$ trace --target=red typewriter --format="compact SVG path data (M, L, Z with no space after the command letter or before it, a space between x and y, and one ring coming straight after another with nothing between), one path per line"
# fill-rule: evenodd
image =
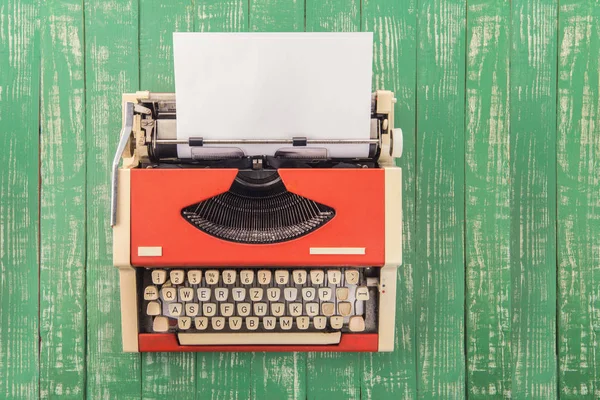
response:
M191 138L180 141L175 135L177 110L174 94L142 92L123 95L124 123L113 165L112 216L114 265L119 269L123 349L130 352L185 351L331 351L364 352L393 351L394 343L397 268L402 262L401 169L394 165L394 157L400 157L402 142L401 130L394 128L393 107L395 100L392 92L381 90L372 93L370 135L368 140L333 140L296 137L264 142L281 148L273 154L247 155L235 146L245 140ZM369 156L339 158L331 157L324 145L334 143L338 145L369 144ZM177 146L184 144L195 150L191 159L178 157Z

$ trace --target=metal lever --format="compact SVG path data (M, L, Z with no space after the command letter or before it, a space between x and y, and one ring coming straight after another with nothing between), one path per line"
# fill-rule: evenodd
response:
M113 160L112 167L112 180L111 203L111 226L116 225L117 213L117 203L118 171L119 163L133 129L133 117L134 103L127 102L125 106L125 122L120 134L120 138L116 153Z

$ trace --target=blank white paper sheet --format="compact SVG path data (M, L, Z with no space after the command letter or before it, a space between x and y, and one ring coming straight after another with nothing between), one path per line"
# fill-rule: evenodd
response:
M371 82L372 76L372 33L174 33L174 51L177 110L177 138L202 137L206 139L290 139L297 136L312 139L370 139ZM369 144L337 145L314 145L327 148L331 157L367 157ZM253 144L227 147L239 147L248 155L273 155L277 149L292 146ZM190 146L178 144L178 155L182 158L191 158Z

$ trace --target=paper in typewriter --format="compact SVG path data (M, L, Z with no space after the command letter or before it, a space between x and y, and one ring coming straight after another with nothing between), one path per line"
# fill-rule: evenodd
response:
M372 33L174 33L175 76L177 107L177 138L201 137L205 139L290 139L297 136L312 139L370 139L371 80L372 74ZM313 147L327 147L330 157L367 157L369 144L327 144ZM219 147L239 147L248 155L273 155L277 149L291 147L291 145L223 145ZM191 148L186 145L178 145L179 158L191 158Z

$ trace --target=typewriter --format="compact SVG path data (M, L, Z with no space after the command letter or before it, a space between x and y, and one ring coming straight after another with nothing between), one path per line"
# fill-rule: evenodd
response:
M212 351L331 351L364 352L393 351L394 343L397 268L402 262L401 169L393 164L402 151L402 131L394 127L394 94L380 89L371 95L370 139L327 140L296 137L278 140L269 139L209 140L194 136L184 141L176 137L177 106L174 94L142 92L123 95L123 127L112 167L112 216L114 265L119 269L123 349L129 352ZM333 143L341 145L369 144L369 157L332 158L324 146ZM242 143L277 145L279 149L272 155L247 155L236 146ZM178 157L177 146L184 144L191 147L190 158Z

